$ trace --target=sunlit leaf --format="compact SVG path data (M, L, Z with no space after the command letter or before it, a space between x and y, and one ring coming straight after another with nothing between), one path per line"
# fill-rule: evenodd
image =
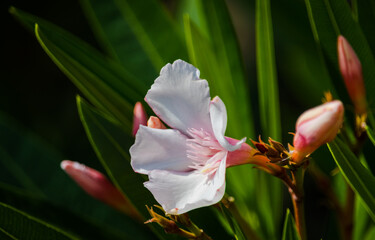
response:
M270 2L269 0L257 0L255 4L256 57L257 66L257 70L260 118L263 136L270 137L281 142L281 126L279 100L279 93L276 70L274 49L272 20ZM280 217L281 203L280 199L282 195L281 189L281 185L278 179L271 178L260 172L259 177L260 182L265 184L256 196L257 197L259 206L262 210L262 215L268 230L267 232L272 235L276 234L276 230L275 226Z
M372 129L368 126L366 126L366 131L369 138L374 146L375 146L375 135Z
M91 26L93 31L96 35L101 45L110 57L120 62L126 70L127 70L139 79L151 86L151 84L160 69L155 69L151 62L151 61L147 54L142 47L126 20L113 0L106 1L94 0L80 0L81 4ZM164 30L168 31L167 28Z
M114 230L113 226L107 226L91 219L85 218L75 213L64 207L58 206L36 196L11 186L0 183L0 198L4 204L10 204L19 210L57 227L69 233L74 233L74 235L80 238L91 239L98 238L122 239L129 238L131 233L136 234L141 239L149 239L149 236L146 235L144 229L137 228L134 224L129 232L129 228L126 234Z
M284 223L283 231L282 240L300 240L300 238L295 225L295 222L292 215L291 214L289 209L287 209L286 215Z
M264 136L268 136L276 140L281 141L281 128L279 104L279 94L276 69L275 64L274 44L273 39L273 32L270 2L269 0L258 0L256 3L256 49L257 69L259 100L260 116L262 127L262 133Z
M181 59L186 60L187 54L183 39L183 33L177 28L177 24L172 19L172 18L158 1L152 0L132 1L114 0L115 3L141 46L150 59L157 72L168 62L172 63L175 59Z
M0 202L0 231L11 239L54 239L58 240L63 239L79 239L74 236L70 235L58 228L42 221L36 218L14 208L6 204Z
M328 146L334 159L335 160L343 175L352 188L362 199L365 207L368 212L375 222L375 178L367 168L362 165L362 164L345 143L340 140L336 138L335 140L328 144Z

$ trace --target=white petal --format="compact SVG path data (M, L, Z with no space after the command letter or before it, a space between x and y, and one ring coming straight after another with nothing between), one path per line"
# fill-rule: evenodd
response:
M214 134L216 138L222 147L229 151L234 151L240 148L242 143L246 142L246 138L240 139L242 140L238 142L234 145L230 144L224 136L227 124L227 113L225 105L221 99L217 96L211 101L210 108L210 114L211 122Z
M189 166L193 164L191 159L187 158L186 150L186 139L188 138L177 130L171 129L156 129L147 127L141 125L137 133L134 145L130 148L131 164L135 172L147 174L152 170L159 169L163 170L186 171L190 170Z
M162 68L160 75L155 81L145 98L147 102L153 110L158 116L162 120L171 127L179 130L188 136L187 130L188 128L203 129L212 134L212 130L209 115L209 111L210 97L208 84L206 80L201 80L199 77L199 70L193 66L181 60L176 60L172 65L168 64Z
M149 181L144 184L152 193L157 201L167 213L176 215L177 214L182 214L194 209L214 204L221 200L225 191L225 177L227 152L224 151L219 154L222 154L222 160L216 172L211 174L207 174L203 173L198 170L190 172L177 172L156 170L149 173Z

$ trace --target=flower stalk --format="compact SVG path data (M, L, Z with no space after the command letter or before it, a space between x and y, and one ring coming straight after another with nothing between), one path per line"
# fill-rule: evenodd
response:
M291 172L292 177L293 181L293 185L296 187L294 189L290 188L289 189L294 210L294 214L296 223L296 227L301 239L301 240L305 240L307 239L306 228L305 218L304 205L304 191L303 186L305 170L305 167L301 167Z
M256 232L242 216L239 211L236 205L235 204L235 200L233 197L229 196L225 196L221 201L225 208L229 209L228 210L236 220L247 239L257 240L261 240L260 239Z

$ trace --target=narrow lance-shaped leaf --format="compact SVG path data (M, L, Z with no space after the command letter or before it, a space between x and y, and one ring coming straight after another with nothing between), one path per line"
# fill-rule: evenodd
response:
M279 100L278 85L276 74L273 33L271 10L269 0L257 0L255 12L256 28L256 55L258 86L260 118L263 136L270 137L281 142L281 126ZM266 233L275 236L276 232L275 226L279 220L281 216L276 214L280 212L281 206L280 200L282 195L280 182L276 179L264 175L264 173L258 173L260 178L265 184L262 191L257 195L257 201L267 228ZM264 204L265 198L268 203Z
M58 206L55 204L40 198L31 193L26 192L6 184L0 183L0 197L4 204L10 204L17 209L52 225L64 231L72 233L79 238L88 239L103 239L107 238L117 240L130 238L131 234L137 234L138 239L150 239L150 235L148 235L141 226L131 225L129 220L125 223L132 228L126 229L126 233L121 233L118 231L113 231L113 225L109 226L102 223L100 224L91 218L87 218L81 214L77 214L62 206ZM124 218L116 218L117 221L124 221ZM95 211L100 210L100 208L92 206ZM71 196L71 198L78 199L74 196ZM122 222L123 227L124 222Z
M153 0L143 0L139 1L119 0L114 0L114 1L128 25L131 29L134 35L151 61L157 72L167 63L171 63L177 59L187 59L187 54L186 49L184 45L182 32L180 32L172 18L159 1Z
M78 239L75 237L70 235L62 230L55 227L36 218L14 208L4 203L0 203L0 232L11 239L54 239L58 240L67 239Z
M72 81L90 101L102 110L116 117L122 125L130 131L131 127L131 119L134 103L141 99L146 91L146 87L135 78L125 71L117 64L108 60L97 51L82 41L63 30L52 24L16 9L12 7L11 12L23 23L29 27L35 23L40 24L35 27L35 33L40 44L51 58L57 65Z
M345 178L352 188L362 199L365 207L371 217L375 222L375 178L368 169L364 167L345 143L340 140L336 138L337 139L328 144L328 146L335 161L342 173Z
M369 138L374 146L375 146L375 135L372 129L368 126L366 126L366 131Z
M279 99L278 86L276 72L274 48L273 37L272 20L269 0L256 0L256 49L257 71L257 76L258 78L260 111L261 123L263 135L268 136L279 141L281 140L281 126L279 108Z
M81 0L80 2L93 31L103 48L111 58L121 63L125 69L134 75L143 82L151 85L153 80L160 69L155 69L149 57L142 47L137 38L134 34L130 26L113 0L104 1L98 0ZM165 31L169 31L171 30L166 28Z
M287 209L287 211L284 223L282 238L282 240L300 240L300 238L295 225L295 222L291 213L289 209Z
M249 94L249 86L246 81L245 71L238 41L225 0L208 0L202 2L202 7L204 11L205 21L209 27L207 28L213 51L217 60L217 70L220 74L218 79L213 80L222 86L218 93L221 97L225 91L230 93L229 98L223 98L227 106L230 122L228 122L228 132L232 137L240 138L244 134L250 137L255 137L253 116L251 112L251 104ZM247 124L240 124L245 121Z

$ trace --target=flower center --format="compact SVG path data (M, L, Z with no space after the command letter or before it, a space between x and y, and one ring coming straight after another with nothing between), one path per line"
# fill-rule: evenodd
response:
M191 159L192 163L191 168L201 171L203 173L211 173L215 171L218 167L223 156L224 155L219 153L224 153L225 149L221 146L214 136L207 132L202 129L198 130L194 128L189 128L188 132L192 138L185 140L188 147L187 152L187 157Z

